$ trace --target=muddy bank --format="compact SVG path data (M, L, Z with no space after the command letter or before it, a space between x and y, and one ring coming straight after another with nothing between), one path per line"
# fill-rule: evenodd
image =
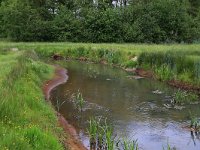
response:
M200 96L200 87L192 85L193 84L186 83L179 81L175 80L171 80L169 81L165 81L168 85L184 90L188 91L192 91L198 93ZM148 78L152 78L156 79L156 75L151 71L149 70L145 70L141 68L137 68L133 71L132 72L137 74L139 76Z
M65 147L70 149L71 150L86 150L86 149L82 143L78 140L78 136L75 128L71 125L68 122L59 112L56 112L56 113L58 117L58 121L59 125L63 128L67 136L64 141L64 143ZM56 87L61 84L65 83L68 80L67 71L66 69L56 66L55 66L56 68L54 78L50 80L45 83L43 87L43 90L45 97L46 100L49 101L51 91Z

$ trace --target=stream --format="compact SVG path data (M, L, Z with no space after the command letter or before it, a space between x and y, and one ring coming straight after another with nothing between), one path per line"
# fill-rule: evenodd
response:
M168 144L178 150L200 150L200 133L192 134L189 129L183 127L190 125L190 114L194 114L200 117L200 104L194 104L178 106L171 106L172 96L177 89L172 88L164 83L150 79L140 78L124 71L124 70L118 68L105 65L72 61L62 62L62 66L67 69L69 78L67 82L54 89L51 94L51 100L53 105L55 106L59 103L65 102L59 109L60 113L76 128L80 139L87 148L90 146L86 128L87 128L89 119L94 116L98 117L107 118L107 121L114 127L114 136L117 138L125 137L131 140L137 140L138 145L140 150L159 150L166 149ZM82 112L79 112L74 105L74 103L71 99L71 96L79 90L82 93L83 97L86 102Z

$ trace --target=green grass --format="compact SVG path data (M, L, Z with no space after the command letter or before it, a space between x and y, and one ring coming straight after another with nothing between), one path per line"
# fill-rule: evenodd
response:
M160 45L154 44L118 44L112 43L108 44L104 43L100 44L88 43L78 43L62 42L52 43L44 42L46 43L40 42L21 42L17 43L13 42L7 42L3 41L1 42L0 43L0 48L6 49L9 48L17 47L21 49L32 49L51 50L61 50L72 49L76 49L80 47L83 47L87 49L91 48L92 49L102 49L117 50L121 50L129 52L133 52L137 54L138 54L144 51L154 52L163 51L169 51L167 50L176 51L182 51L186 52L190 51L192 53L200 53L199 48L200 48L200 44L158 44Z
M157 78L164 81L168 81L172 80L181 81L181 82L200 87L200 53L199 55L200 50L198 51L193 51L192 49L189 51L173 51L151 52L143 52L139 55L138 62L138 63L141 67L146 66L148 68L153 70Z
M33 51L9 52L0 52L0 70L1 68L0 77L1 77L0 88L0 149L18 150L25 149L35 149L39 150L46 149L50 149L54 150L63 149L62 144L60 143L58 135L61 130L57 125L57 119L51 106L44 100L44 96L41 89L43 81L50 79L54 72L54 68L50 66L39 61L37 57Z
M39 56L45 58L50 57L54 54L57 54L67 58L75 59L79 59L83 58L88 61L92 61L97 63L102 62L109 64L113 64L125 68L141 67L153 70L156 77L159 79L164 81L175 80L196 86L200 86L200 44L174 44L166 45L168 44L158 45L154 44L150 45L146 44L107 44L77 43L38 43L40 42L32 43L28 43L20 42L22 43L6 42L0 42L0 50L5 51L13 48L17 48L20 50L35 50ZM136 57L134 56L138 56L138 62L131 60Z

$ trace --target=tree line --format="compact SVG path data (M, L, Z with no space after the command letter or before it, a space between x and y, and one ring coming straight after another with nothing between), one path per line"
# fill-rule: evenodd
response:
M147 43L165 43L182 42L191 43L200 41L200 0L0 0L0 38L7 38L16 41L61 41L84 42L124 42Z

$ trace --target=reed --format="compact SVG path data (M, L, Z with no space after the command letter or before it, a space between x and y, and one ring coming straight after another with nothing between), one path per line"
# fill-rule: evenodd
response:
M83 99L82 92L81 94L79 90L78 89L77 93L76 93L72 95L72 99L74 99L75 105L78 109L78 110L82 112L83 110L83 108L85 104L85 100Z
M89 121L89 127L87 129L88 135L89 133L90 140L90 144L91 146L95 145L96 146L97 135L99 127L99 121L95 120L97 119L91 118Z
M60 112L60 109L62 106L66 101L67 100L61 101L57 99L56 101L56 105L55 105L57 112Z
M126 139L124 139L123 138L122 143L123 150L138 150L138 147L137 140L135 141L130 141Z
M172 148L168 142L167 145L166 149L165 148L164 146L163 149L164 150L175 150L177 149L174 147Z
M189 92L182 90L178 89L174 94L173 96L173 100L172 102L176 104L178 104L189 103L194 102L199 100L199 96L195 93Z
M195 51L184 51L176 50L174 51L170 51L147 52L143 52L139 55L138 62L139 66L144 67L142 66L147 66L147 69L152 69L155 74L155 76L159 79L163 81L168 81L175 80L180 81L184 83L191 84L196 86L200 86L200 55L198 51L194 52Z

